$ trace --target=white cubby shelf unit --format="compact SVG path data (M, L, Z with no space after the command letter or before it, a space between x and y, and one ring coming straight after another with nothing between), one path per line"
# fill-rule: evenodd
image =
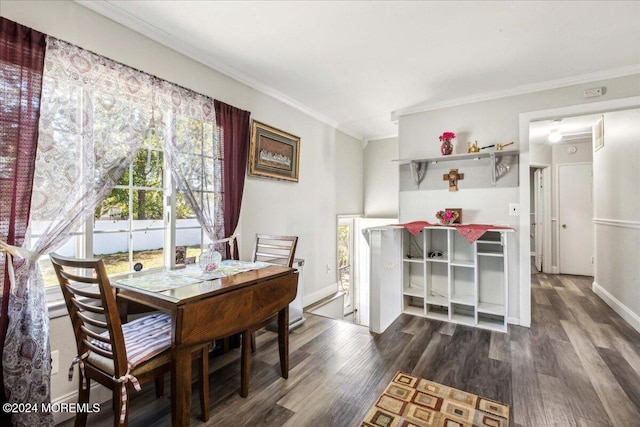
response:
M402 254L402 312L419 316L503 332L507 332L508 298L508 275L507 242L506 233L514 231L510 229L489 229L484 235L471 244L457 231L455 226L427 226L414 236L405 229L402 230L401 246Z

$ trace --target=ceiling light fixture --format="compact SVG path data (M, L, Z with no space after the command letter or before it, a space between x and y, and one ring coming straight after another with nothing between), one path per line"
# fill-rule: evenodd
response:
M548 141L554 143L559 142L562 138L563 137L562 133L558 130L553 130L555 131L550 132L548 136Z

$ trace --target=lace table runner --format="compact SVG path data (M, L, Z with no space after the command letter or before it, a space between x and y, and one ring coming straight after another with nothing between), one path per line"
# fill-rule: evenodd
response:
M205 273L197 266L191 266L183 269L167 271L141 275L125 278L115 280L116 283L155 292L159 292L191 285L205 281L216 279L266 267L271 264L263 262L250 262L231 260L226 260L214 271Z

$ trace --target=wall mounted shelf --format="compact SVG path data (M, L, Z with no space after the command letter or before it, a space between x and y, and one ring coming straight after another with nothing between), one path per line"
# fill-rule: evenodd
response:
M415 159L394 159L393 162L397 162L400 164L408 164L414 162L420 163L449 162L459 160L463 160L487 158L494 156L499 157L507 155L519 155L519 149L514 149L495 150L489 152L485 151L481 151L476 153L468 153L447 155L447 156L442 155L435 157Z
M398 162L400 166L410 164L412 177L418 187L426 175L426 171L429 164L435 164L443 162L451 162L469 160L478 160L486 158L490 159L491 175L491 185L495 186L498 179L509 171L510 166L501 161L501 158L507 156L515 156L519 155L519 149L514 149L496 150L488 152L483 152L456 154L428 158L414 159L397 159L391 161Z

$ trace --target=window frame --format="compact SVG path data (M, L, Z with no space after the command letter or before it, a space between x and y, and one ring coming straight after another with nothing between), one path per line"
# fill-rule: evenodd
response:
M112 234L124 232L129 233L129 238L132 242L132 233L143 231L134 229L132 225L133 220L132 207L132 191L139 188L163 192L163 212L162 227L155 227L151 230L164 230L164 245L163 252L164 266L151 268L147 271L160 270L166 268L172 269L176 266L175 262L177 231L199 229L200 233L199 243L201 252L211 242L200 224L183 227L178 227L178 221L176 210L177 184L171 173L166 156L163 156L163 184L161 188L153 187L134 186L132 178L133 171L130 164L128 171L130 183L126 186L118 184L113 189L126 189L130 192L129 197L129 223L128 230L100 231L96 233L95 228L95 215L88 219L71 238L75 240L75 256L81 258L95 258L94 251L94 238L96 234ZM45 283L45 288L50 318L66 316L67 312L64 300L58 284ZM204 158L209 159L213 162L222 161L220 154L207 155L204 149L191 155L201 158L204 166ZM131 264L133 245L129 244L129 272L112 274L112 278L122 274L127 274L131 272ZM199 192L201 197L206 193L215 194L215 191L206 190ZM148 148L143 145L140 149ZM33 235L34 239L40 235Z

